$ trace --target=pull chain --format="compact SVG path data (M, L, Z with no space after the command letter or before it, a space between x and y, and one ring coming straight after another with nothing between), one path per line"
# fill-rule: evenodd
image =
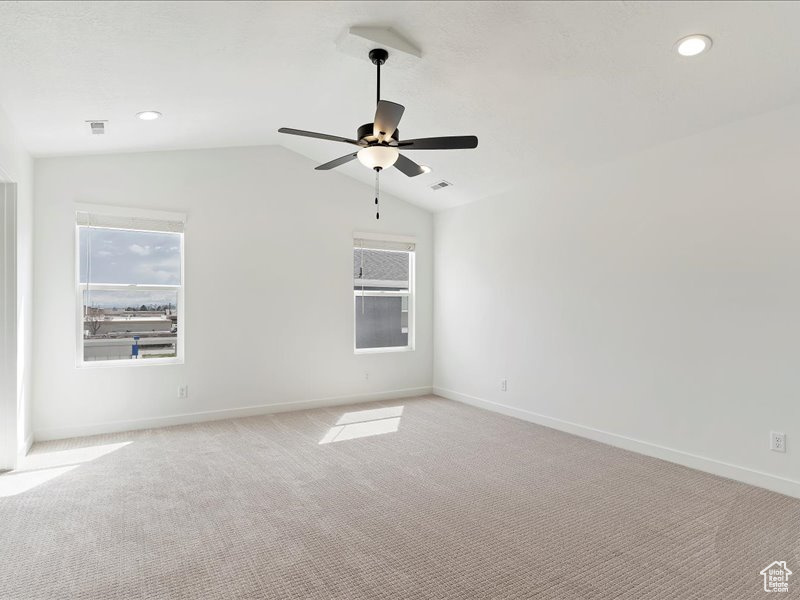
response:
M376 168L375 183L375 195L376 215L376 219L380 219L379 210L379 198L380 194L379 181L380 168Z

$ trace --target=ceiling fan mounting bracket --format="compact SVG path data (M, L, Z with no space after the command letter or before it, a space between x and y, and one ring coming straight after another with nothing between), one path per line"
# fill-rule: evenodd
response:
M389 54L387 50L380 48L375 48L370 51L368 55L372 63L376 65L381 65L385 63L388 58Z

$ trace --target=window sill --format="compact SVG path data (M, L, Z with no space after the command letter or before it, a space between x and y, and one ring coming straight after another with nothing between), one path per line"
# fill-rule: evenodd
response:
M80 361L75 367L79 369L97 369L110 368L131 367L138 368L146 366L167 365L183 365L185 361L181 358L156 358L152 359L129 359L109 360L87 361Z
M355 349L353 353L357 355L362 354L379 354L386 353L409 352L413 352L414 348L410 346L404 347L397 347L375 348L371 348Z

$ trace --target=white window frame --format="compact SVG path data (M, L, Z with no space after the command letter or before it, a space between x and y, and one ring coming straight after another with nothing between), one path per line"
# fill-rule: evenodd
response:
M415 281L416 241L413 237L386 234L358 233L353 234L354 240L352 251L360 248L356 240L374 241L379 243L383 242L389 244L408 244L412 246L411 250L399 248L395 251L407 252L409 256L409 286L407 291L373 290L367 290L353 289L353 349L355 355L403 352L413 352L415 348L416 325L415 320ZM356 328L357 324L356 315L358 297L406 297L408 309L408 342L406 346L372 348L356 348Z
M87 227L78 223L77 215L84 212L123 219L143 219L147 220L185 223L186 216L180 213L85 204L76 204L74 230L75 281L76 297L75 317L76 327L76 368L106 368L135 367L184 364L185 356L185 331L186 327L185 310L185 232L174 232L155 229L110 226L100 225L96 229L111 229L160 233L174 233L180 236L180 285L152 285L95 283L89 285L92 291L161 291L171 289L177 290L177 299L176 310L179 317L176 346L176 356L146 359L116 359L92 361L84 361L84 331L83 294L86 290L86 284L80 282L80 227Z

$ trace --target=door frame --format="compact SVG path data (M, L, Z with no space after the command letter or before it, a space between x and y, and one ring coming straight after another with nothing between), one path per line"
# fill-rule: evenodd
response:
M18 454L18 401L17 392L18 385L17 278L17 186L6 177L4 172L0 168L0 471L15 468Z

